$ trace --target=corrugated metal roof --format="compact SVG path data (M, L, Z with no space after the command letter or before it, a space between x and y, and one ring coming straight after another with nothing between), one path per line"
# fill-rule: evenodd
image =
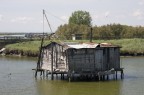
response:
M68 44L69 48L74 48L78 49L85 48L96 48L99 44L92 43L92 44L83 43L81 44L77 44L69 45Z
M119 47L120 49L120 46L113 45L110 43L98 43L100 44L94 43L80 43L82 44L78 43L80 44L67 44L68 48L73 48L77 49L86 48L96 48L97 46L102 47Z
M58 44L64 47L65 50L69 48L81 49L84 48L90 48L103 47L108 48L109 47L113 47L122 48L119 46L113 45L110 43L98 43L100 44L94 43L64 43L51 42L51 43L46 46L42 47L45 48L49 46L51 46L52 43L54 44Z

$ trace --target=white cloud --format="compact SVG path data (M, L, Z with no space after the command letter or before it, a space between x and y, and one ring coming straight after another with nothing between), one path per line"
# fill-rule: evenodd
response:
M66 22L68 21L69 17L67 16L61 16L60 19Z
M139 9L137 10L133 13L133 16L138 18L139 19L144 19L144 12Z
M3 19L3 15L0 14L0 21L4 20Z
M108 11L104 13L104 16L107 17L110 15L110 12Z
M19 17L12 19L11 22L16 23L25 23L23 24L30 22L34 20L33 18L29 17Z
M144 0L140 0L142 1L138 2L139 5L144 5Z

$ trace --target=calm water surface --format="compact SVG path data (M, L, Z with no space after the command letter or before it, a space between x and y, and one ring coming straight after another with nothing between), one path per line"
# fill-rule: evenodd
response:
M7 57L0 57L0 95L144 95L144 57L133 57L121 58L121 63L122 67L124 67L125 78L122 80L117 80L117 81L112 79L108 81L103 81L97 82L99 81L91 82L71 82L59 80L56 80L52 81L48 79L42 79L38 78L37 81L34 77L34 73L31 69L36 67L36 59L30 58L25 58Z

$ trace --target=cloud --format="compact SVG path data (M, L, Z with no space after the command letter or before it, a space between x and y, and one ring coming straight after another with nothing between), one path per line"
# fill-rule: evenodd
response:
M0 14L0 21L4 20L3 19L3 15Z
M144 12L139 9L137 10L133 13L133 16L138 18L139 19L144 19Z
M12 19L11 22L16 23L25 23L23 24L30 22L34 20L33 18L29 17L19 17Z
M67 16L61 16L60 19L66 22L68 21L69 17Z
M107 17L110 15L110 12L108 11L104 13L104 16Z
M144 0L142 0L137 3L140 5L144 5Z

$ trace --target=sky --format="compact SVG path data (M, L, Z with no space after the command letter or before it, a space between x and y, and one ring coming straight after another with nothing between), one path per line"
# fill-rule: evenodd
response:
M71 15L74 11L76 11L80 10L89 12L92 18L92 25L95 26L95 25L99 26L108 24L119 23L124 25L137 26L144 26L144 0L0 0L0 33L3 32L43 32L43 15L42 10L44 9L46 12L46 14L52 29L52 32L55 32L58 27L58 26L69 23L68 22L68 20ZM46 32L50 32L50 30L48 26L45 21L44 27L44 31Z

